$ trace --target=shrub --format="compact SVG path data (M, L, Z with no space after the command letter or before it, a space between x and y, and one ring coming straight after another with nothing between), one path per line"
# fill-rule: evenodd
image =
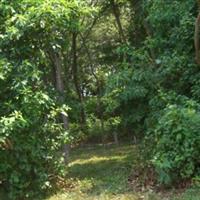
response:
M1 102L0 117L0 180L1 184L5 189L8 194L7 199L40 199L41 194L43 194L50 188L54 181L56 176L60 174L62 165L62 158L59 152L66 136L66 132L63 130L62 125L58 121L58 117L61 112L64 114L68 107L55 105L56 99L51 97L51 92L47 92L40 79L41 74L36 67L27 62L22 63L20 66L14 67L6 62L1 62L0 69L1 74L0 83L0 96L3 97Z
M174 182L174 181L192 177L196 173L198 172L200 163L198 158L200 153L200 132L199 134L200 126L200 114L198 110L198 105L191 101L187 101L185 106L172 105L168 105L165 109L156 127L154 132L154 136L155 146L153 147L154 151L154 156L152 161L158 173L160 182L167 184Z

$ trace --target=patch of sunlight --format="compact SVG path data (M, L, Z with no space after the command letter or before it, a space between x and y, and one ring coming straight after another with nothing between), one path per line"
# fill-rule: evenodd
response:
M67 191L60 192L49 198L46 200L200 200L200 190L189 190L177 196L173 191L168 194L156 193L150 191L139 193L130 190L128 186L128 177L132 168L132 164L137 161L137 150L134 146L126 145L127 146L114 147L106 148L100 147L89 149L76 149L72 152L71 157L71 161L66 169L68 182L74 186L71 188L65 188Z
M131 168L131 164L134 160L136 151L133 151L133 146L127 146L114 147L106 148L100 147L89 149L76 149L72 152L71 157L71 161L66 169L68 181L72 183L74 187L66 191L53 196L49 200L142 200L137 195L129 190L128 185L128 178Z
M120 194L116 195L106 194L94 195L90 195L84 194L80 192L71 192L73 193L62 194L58 194L54 196L47 200L140 200L141 198L133 194Z
M78 159L70 163L69 164L68 166L70 167L76 164L84 164L93 163L97 163L103 161L119 160L119 161L124 159L128 156L126 155L121 155L119 156L114 156L110 157L104 156L102 157L98 156L94 156L89 159L85 160L87 159Z
M80 181L81 180L76 180L76 182L75 182L77 187L80 192L86 192L92 190L93 186L94 188L95 180L91 178L92 179L83 179Z

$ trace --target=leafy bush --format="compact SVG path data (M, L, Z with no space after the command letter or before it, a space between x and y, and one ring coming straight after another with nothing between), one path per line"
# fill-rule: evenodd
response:
M0 181L8 195L7 199L39 199L41 194L49 189L55 180L55 176L59 175L61 171L62 162L60 150L67 136L60 123L57 120L60 113L65 113L68 107L56 105L55 99L50 96L53 92L45 92L45 88L40 80L41 73L36 67L26 61L19 66L14 66L6 61L1 61L0 70L1 75L0 82L0 96L3 97L1 102L0 117Z
M152 161L157 171L159 176L159 180L163 183L168 184L174 181L192 177L199 169L199 161L198 157L200 153L200 136L199 132L200 128L200 120L199 105L192 101L186 101L185 106L175 105L168 105L164 110L163 114L159 120L153 135L154 135L155 146L154 147L154 156Z

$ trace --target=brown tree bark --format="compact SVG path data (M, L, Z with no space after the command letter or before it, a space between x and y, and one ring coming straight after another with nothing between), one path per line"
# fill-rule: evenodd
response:
M59 99L60 103L64 103L64 85L62 75L62 66L61 59L58 53L52 52L54 51L49 51L48 53L54 68L55 72L55 84L56 89L59 93ZM67 165L69 154L69 145L65 144L64 145L64 160ZM66 115L61 114L61 116L63 124L64 129L68 130L68 119Z
M126 37L123 29L120 17L120 11L118 6L115 1L116 0L110 0L110 3L112 7L113 13L115 17L118 28L118 30L122 41L125 45L127 42Z

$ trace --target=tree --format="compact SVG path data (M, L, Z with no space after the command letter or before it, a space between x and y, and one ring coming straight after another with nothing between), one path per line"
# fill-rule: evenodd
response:
M4 20L0 27L1 33L1 41L0 45L1 57L1 83L6 89L1 89L1 95L5 96L2 102L4 106L1 110L0 127L0 155L2 162L0 166L1 175L1 179L8 193L10 199L39 198L43 192L48 191L55 182L57 177L61 174L61 166L62 157L59 153L63 144L69 141L66 130L68 126L67 115L68 108L65 104L65 92L63 76L64 58L71 42L67 39L71 32L79 26L79 15L82 11L76 1L56 1L58 0L45 1L21 0L13 2L1 2L0 7L2 11L1 19ZM52 77L50 72L54 72ZM60 120L59 113L61 116L62 121Z

